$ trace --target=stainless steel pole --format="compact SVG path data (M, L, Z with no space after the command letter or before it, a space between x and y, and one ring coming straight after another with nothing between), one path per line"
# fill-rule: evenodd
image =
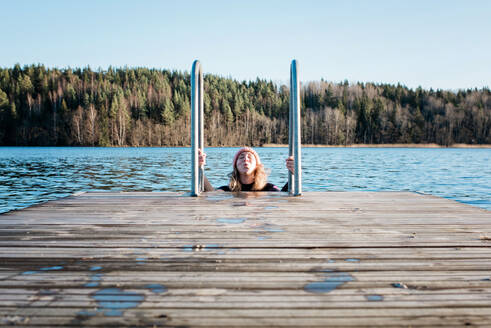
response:
M288 141L289 149L288 156L290 157L294 156L294 152L293 133L294 129L293 116L293 108L294 90L293 83L292 85L293 79L293 62L290 68L290 88L289 111L289 132ZM293 177L293 173L288 170L288 192L291 194L294 188L295 181Z
M291 98L290 115L293 119L293 124L289 123L291 127L293 125L292 133L293 143L293 153L295 166L294 167L294 181L292 190L294 196L298 196L302 194L302 183L301 160L301 135L300 90L300 84L298 78L298 64L296 60L293 60L291 64L291 75L290 84L291 88L290 90Z
M201 66L199 61L195 60L192 65L191 78L191 196L198 196L203 187L203 176L202 168L199 170L198 159L198 148L203 149L203 130L202 132L203 120L202 116L203 108L203 82Z
M199 149L204 152L204 97L204 93L203 76L202 71L200 65L199 76L199 131L198 136L199 140L198 145L199 143ZM204 167L199 167L199 191L202 192L204 191Z

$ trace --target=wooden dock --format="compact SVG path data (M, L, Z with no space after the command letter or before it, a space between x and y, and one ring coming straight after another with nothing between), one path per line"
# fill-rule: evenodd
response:
M491 212L437 197L406 192L308 192L300 197L290 197L285 193L239 193L211 192L195 198L179 193L85 193L0 215L0 325L37 326L247 327L283 326L300 327L354 326L491 326Z

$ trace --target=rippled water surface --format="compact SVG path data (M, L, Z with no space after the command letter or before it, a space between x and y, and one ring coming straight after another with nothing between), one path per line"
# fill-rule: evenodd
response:
M190 183L190 148L66 148L44 147L0 147L0 213L65 196L76 192L101 190L122 191L188 191ZM491 149L337 148L303 148L303 191L414 191L443 197L491 210ZM231 161L237 148L206 148L207 158L206 175L215 187L227 184L227 175L231 170ZM288 152L287 148L257 148L262 161L271 171L269 181L282 187L288 178L284 162Z

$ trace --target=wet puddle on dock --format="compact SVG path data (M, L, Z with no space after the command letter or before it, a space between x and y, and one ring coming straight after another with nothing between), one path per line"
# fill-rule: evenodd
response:
M122 316L125 310L138 307L145 299L145 294L132 291L128 291L118 288L104 288L98 290L90 295L96 302L97 306L95 310L83 310L78 312L77 315L80 318L85 318L100 315L111 317L117 317ZM144 288L149 290L155 294L160 294L164 293L168 290L164 285L156 283L152 283L144 286ZM93 273L90 277L90 281L83 286L87 287L98 287L104 275L103 273ZM103 267L94 265L89 268L89 271L99 271Z
M38 270L42 271L46 271L61 270L63 269L63 266L54 266L50 267L45 267Z
M325 274L326 279L322 281L312 282L304 286L304 290L311 293L327 293L346 283L355 280L350 274L342 272L329 272Z
M219 223L230 224L238 224L242 223L247 219L245 218L219 218L215 220Z
M106 316L122 316L124 310L136 307L141 304L144 299L144 295L134 292L125 291L118 288L107 288L96 291L91 297L97 302L97 311L82 311L77 314L79 315L92 316L97 314L98 312L102 312Z
M148 284L144 286L146 287L145 288L149 289L154 293L159 294L163 293L167 291L167 288L164 286L160 284Z
M147 257L139 257L135 259L136 263L136 264L141 265L146 263L147 259Z
M382 295L365 295L365 298L369 301L383 301L384 299Z
M22 275L30 275L39 273L39 271L25 271L20 274Z
M57 271L62 270L65 268L62 266L58 266L58 265L56 266L46 267L40 268L37 270L30 270L22 272L21 275L29 275L36 274L49 271Z
M98 273L91 275L90 280L91 281L87 283L83 286L85 287L89 287L93 288L94 287L98 287L103 276L103 274L101 273Z
M254 232L260 232L258 233L265 232L284 232L285 230L281 227L277 225L266 223L265 223L256 227L257 230Z

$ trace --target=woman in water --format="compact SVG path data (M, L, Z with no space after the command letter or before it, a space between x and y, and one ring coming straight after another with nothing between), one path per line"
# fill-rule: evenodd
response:
M226 191L280 191L279 187L267 182L267 175L263 164L261 163L260 158L256 151L249 147L245 147L238 150L233 159L233 170L230 174L230 180L228 185L219 187L218 189ZM294 171L294 162L293 157L286 158L286 166L289 171L293 173ZM206 163L206 154L199 150L199 164L202 168ZM204 191L213 191L214 189L205 176ZM281 190L282 191L288 191L288 182Z

